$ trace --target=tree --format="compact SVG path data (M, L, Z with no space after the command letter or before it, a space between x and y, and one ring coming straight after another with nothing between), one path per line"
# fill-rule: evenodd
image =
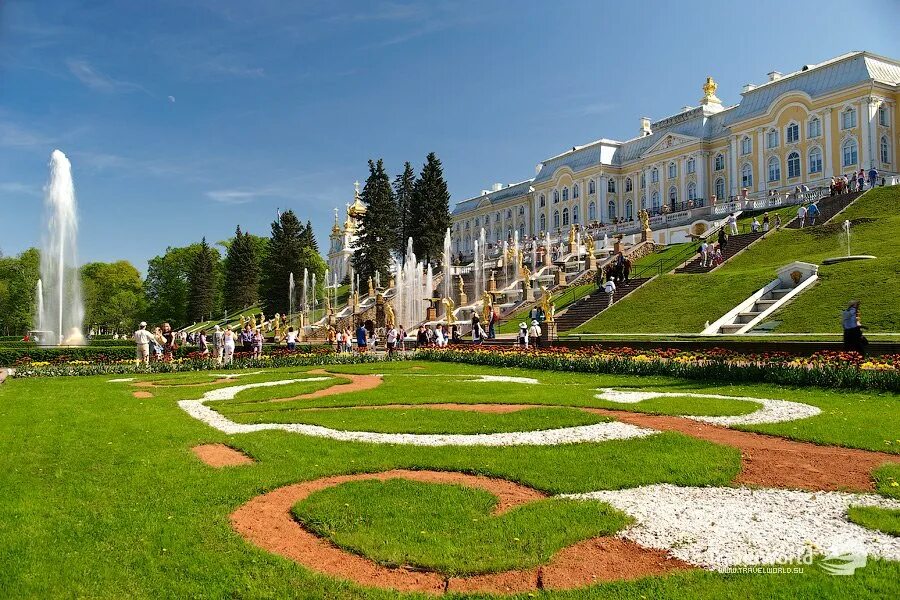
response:
M189 282L190 295L188 301L188 318L195 322L200 322L210 318L214 309L215 291L215 261L212 250L204 237L201 242L199 249L196 253L192 262L188 278Z
M303 244L308 242L305 229L292 210L280 214L280 218L271 224L272 233L268 243L267 255L262 265L261 298L265 306L266 313L271 314L277 313L285 314L289 313L289 278L292 273L298 290L302 280L303 269L306 268L314 272L318 265L310 262L310 254L314 252ZM321 278L322 273L318 273L317 277Z
M310 248L318 253L319 251L318 245L315 237L313 228L310 220L307 221L304 232L303 239L303 243L304 247Z
M227 253L224 266L225 280L232 284L226 286L224 293L224 304L226 309L233 313L256 304L259 299L259 285L260 263L258 249L259 243L253 238L262 239L247 233L243 233L238 225L234 238L227 245Z
M140 273L130 262L122 260L112 263L94 262L81 266L82 287L85 309L85 327L100 333L131 331L142 318L146 305Z
M36 293L36 285L39 277L40 255L37 249L31 248L16 256L0 257L0 331L4 335L22 335L32 328L35 313Z
M170 322L176 328L190 323L188 308L190 296L190 277L196 255L200 250L201 244L194 244L186 247L168 248L163 256L158 256L148 261L148 270L144 285L148 305L146 321L154 323ZM212 256L213 264L213 288L217 289L222 279L222 270L220 256L217 250L207 246ZM219 303L214 303L213 312L217 313L220 309Z
M450 197L443 175L441 162L433 152L427 155L426 162L419 177L415 182L411 210L411 229L410 234L413 239L413 247L416 255L430 263L441 256L446 230L451 226L450 209Z
M402 173L397 176L394 182L393 186L397 207L397 224L398 238L396 246L396 250L401 257L405 255L407 242L411 232L411 221L413 197L415 181L415 174L412 166L410 162L406 162Z
M384 281L388 278L392 251L396 248L397 234L397 209L389 179L383 167L383 163L380 158L376 163L370 160L369 165L370 173L360 197L367 209L360 219L356 249L352 258L353 268L363 281L380 273Z

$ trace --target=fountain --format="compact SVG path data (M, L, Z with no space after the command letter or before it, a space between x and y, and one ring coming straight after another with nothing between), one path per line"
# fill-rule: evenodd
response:
M445 234L443 246L442 266L443 298L451 298L452 289L451 264L452 260L451 247L451 230L448 228Z
M851 255L851 223L849 220L845 220L842 225L841 229L842 231L840 235L845 240L846 244L847 252L846 256L827 258L823 260L823 264L828 265L843 262L859 260L875 259L877 257L870 255Z
M425 320L426 310L425 300L431 298L433 283L433 274L430 264L427 269L421 262L417 262L412 245L412 238L408 238L407 249L404 261L397 260L395 267L395 294L393 300L393 307L396 324L406 326L409 330Z
M479 241L477 238L474 242L474 256L473 265L474 293L475 299L480 298L483 289L482 264L482 258L479 245Z
M42 344L82 345L86 342L81 330L84 313L77 259L77 224L76 203L70 163L65 154L58 149L51 153L49 182L45 188L45 207L48 229L43 237L41 249L40 278L38 285L37 314L35 318L36 333L35 338Z
M288 291L289 299L288 297L289 308L287 320L289 324L293 318L294 314L294 307L295 287L294 276L293 272L289 273Z

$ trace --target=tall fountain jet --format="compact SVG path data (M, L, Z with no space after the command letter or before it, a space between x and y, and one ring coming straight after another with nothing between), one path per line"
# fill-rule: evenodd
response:
M65 154L59 150L54 150L51 155L49 180L45 188L45 221L48 226L42 239L40 272L41 280L39 289L42 293L38 301L38 313L35 318L35 328L44 332L37 337L42 344L84 345L85 341L82 331L84 313L77 259L77 218L76 203L70 163Z

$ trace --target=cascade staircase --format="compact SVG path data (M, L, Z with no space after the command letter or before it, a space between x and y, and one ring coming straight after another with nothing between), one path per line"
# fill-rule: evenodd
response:
M571 304L564 312L556 316L557 331L568 331L586 322L600 313L609 306L609 300L607 295L601 288ZM632 279L617 285L613 298L613 305L651 279L648 277Z
M726 246L723 250L723 258L726 262L732 257L744 249L764 235L764 232L756 232L733 235L729 236ZM675 269L675 273L685 273L689 274L708 273L714 268L714 265L703 266L701 257L698 253L696 258L692 260L683 266ZM711 249L714 243L710 243Z
M751 306L748 310L738 313L733 322L728 324L724 324L720 326L718 333L723 334L734 334L791 292L791 288L786 286L774 288L765 294Z
M861 195L866 192L863 191L846 194L841 194L834 196L826 196L816 202L820 212L816 220L816 225L822 225L828 222L836 215L852 203ZM786 226L786 228L793 229L799 229L800 225L799 220L795 217ZM808 218L805 226L810 226Z

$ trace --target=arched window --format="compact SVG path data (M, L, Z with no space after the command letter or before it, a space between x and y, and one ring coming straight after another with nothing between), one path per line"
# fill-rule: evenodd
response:
M766 147L769 149L776 148L778 145L778 131L775 129L771 129L767 132L766 139Z
M553 202L556 203L557 203L560 201L560 197L559 190L554 190Z
M471 250L471 239L470 235L467 234L465 240L465 250L467 251Z
M890 127L890 122L888 108L884 103L878 108L879 125L886 127Z
M752 177L752 168L749 163L745 163L742 167L741 172L741 186L744 188L749 188L753 186Z
M822 131L821 128L821 120L817 117L812 117L808 123L808 138L816 138L820 136Z
M659 173L657 168L653 168L651 171L651 183L657 183L659 180Z
M539 200L539 205L541 208L545 207L545 205L546 203L544 194L541 194Z
M460 252L460 241L457 237L454 242L455 248L455 252L458 253Z
M677 165L674 161L669 163L668 168L668 177L669 179L673 179L677 177Z
M519 225L519 241L524 240L525 234L525 227L524 223Z
M676 203L677 203L677 190L673 185L669 190L669 200L670 206L674 208Z
M787 160L788 176L789 179L792 178L800 177L801 173L799 153L795 152L791 152L788 156Z
M512 209L507 209L506 219L511 219L512 217Z
M554 215L553 219L554 223L554 228L559 228L560 226L560 214L558 210L554 211Z
M842 145L842 164L844 167L856 165L858 160L858 148L856 140L852 138L848 138Z
M572 193L573 199L578 199L580 195L580 191L579 186L577 183L573 185L573 191Z
M626 201L625 208L625 216L626 220L631 220L634 218L633 213L633 203L630 199Z
M589 213L588 217L589 221L593 221L596 220L596 206L594 202L590 202L588 208Z
M810 149L808 157L809 173L813 174L822 172L822 154L820 148L816 147Z
M696 185L694 182L690 182L688 186L688 200L692 201L697 199L696 198Z
M880 142L880 154L881 162L885 164L890 164L890 150L888 140L886 136L882 136Z
M569 197L569 191L568 187L564 187L562 193L562 200L564 201L568 201Z
M724 155L720 153L716 155L714 161L714 170L719 171L724 169Z
M641 205L641 209L646 209L647 207L646 200L646 196L642 196L641 199L640 203Z
M573 207L572 211L572 215L573 223L575 224L579 224L580 220L580 212L579 207L576 203Z
M592 178L590 181L589 179L589 194L593 194L596 193L595 182Z
M540 226L539 224L540 231L545 231L546 229L546 218L544 214L541 214L539 220Z
M507 226L507 239L510 240L512 239L512 234L513 230L511 226Z
M768 182L774 182L779 181L781 177L780 170L780 160L774 156L769 159L768 164Z
M796 123L789 123L786 129L786 139L787 143L795 143L799 141L799 125Z
M651 198L651 210L654 212L658 212L660 208L660 199L658 191L653 191Z
M608 217L610 221L615 219L616 217L616 206L614 201L610 200L608 203Z
M752 141L749 136L745 136L741 142L741 154L745 156L750 154L752 151Z
M495 223L499 223L501 219L501 213L498 211L495 215Z
M565 207L562 211L562 225L564 226L568 226L569 224L569 209Z
M629 176L625 181L625 192L631 192L633 189L633 182L632 180Z
M645 189L646 187L646 174L642 172L640 176L640 185L641 189Z
M723 178L718 178L715 183L716 196L718 200L725 200L725 182Z
M695 159L692 157L688 159L686 167L687 168L687 172L688 174L692 174L695 172L696 168L696 163Z
M609 177L608 182L607 189L608 193L615 193L616 191L616 183L615 179Z
M848 129L856 127L856 111L853 107L849 107L841 113L841 129Z

